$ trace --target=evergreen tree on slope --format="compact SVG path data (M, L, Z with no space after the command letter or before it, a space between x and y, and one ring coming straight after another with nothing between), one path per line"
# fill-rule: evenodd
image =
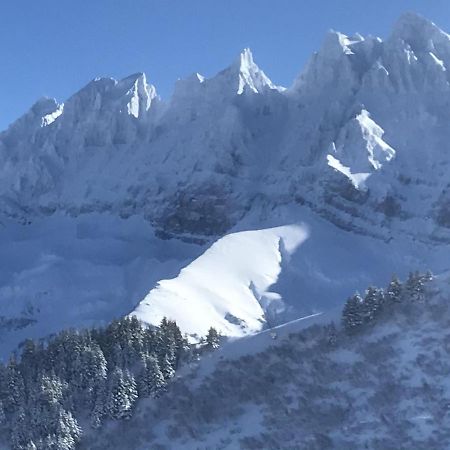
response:
M343 325L347 333L351 334L357 331L361 327L364 322L364 315L363 302L361 297L359 294L355 294L347 300L343 309L342 317Z

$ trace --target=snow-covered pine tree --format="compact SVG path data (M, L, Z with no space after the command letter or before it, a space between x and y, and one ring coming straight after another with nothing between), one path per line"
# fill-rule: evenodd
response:
M30 339L28 339L23 343L20 365L23 376L31 380L36 381L39 372L42 366L41 347L42 346Z
M332 322L327 326L326 330L327 334L327 344L331 346L335 346L337 342L337 330L334 322Z
M97 380L97 384L94 390L94 404L91 412L90 419L91 427L95 429L99 428L102 424L107 413L107 399L108 401L107 392L107 384L106 380Z
M173 327L173 323L164 317L161 322L159 329L157 332L155 344L156 345L155 352L158 358L160 365L161 369L164 374L164 368L167 368L170 364L170 367L175 368L177 364L177 348L175 338L172 327Z
M4 409L3 403L1 399L0 400L0 427L6 424L6 415Z
M20 404L14 412L11 423L11 431L10 440L13 450L20 450L24 449L31 440L30 433L34 432L29 428L25 411L24 407Z
M432 281L434 277L431 271L429 270L427 270L423 276L423 280L424 282L428 282Z
M133 376L127 370L123 371L121 368L116 368L111 378L107 407L109 416L114 419L126 419L131 416L134 404L138 397L137 387Z
M63 382L55 375L49 376L44 374L41 378L40 392L41 394L41 401L45 402L46 404L51 405L62 404L64 395L64 393L68 387L67 383Z
M357 293L347 300L343 309L342 315L342 319L343 325L347 333L351 334L357 331L361 327L364 322L364 315L363 302L361 296Z
M92 409L95 399L95 389L107 378L107 362L100 347L97 343L93 342L83 350L76 362L77 373L75 378L77 391L76 395L78 399L78 404L85 406L89 409Z
M365 322L369 322L373 320L380 312L384 302L384 292L380 289L370 286L367 290L362 304L362 308L364 312L364 318Z
M17 410L18 407L25 404L25 387L23 378L16 361L14 358L9 361L7 368L7 389L6 406L5 404L7 410L12 412Z
M68 385L60 380L56 375L43 375L38 382L33 385L32 390L29 396L30 406L27 411L27 415L32 438L36 438L36 443L39 438L44 438L50 436L57 436L57 430L60 413L64 410L63 406L65 395Z
M138 398L138 394L137 385L135 379L133 375L129 370L125 370L124 374L125 390L130 407L126 411L123 417L127 418L131 417L132 412L135 404Z
M1 362L0 363L0 400L1 400L5 403L8 393L8 371L6 366Z
M386 301L390 303L400 302L402 298L402 294L403 288L402 284L399 280L397 276L394 274L391 279L386 289Z
M220 345L220 336L218 332L215 328L211 327L210 327L206 336L206 347L210 349L217 349Z
M143 368L141 374L139 378L139 388L142 396L147 397L152 396L156 396L164 387L166 383L162 372L159 366L158 359L153 355L146 355L143 359Z
M164 319L161 323L160 329L164 337L167 346L173 347L174 359L174 367L177 368L182 355L186 350L188 346L187 340L183 336L180 329L175 321Z
M414 272L410 272L408 276L407 280L405 284L405 292L410 301L422 301L424 297L424 283L425 281L418 271Z
M56 428L55 432L57 444L56 448L59 450L74 450L77 444L80 440L82 433L77 421L70 412L60 409L57 417L56 424Z
M174 365L174 357L168 353L163 356L160 366L161 371L165 380L167 380L173 377L175 372Z

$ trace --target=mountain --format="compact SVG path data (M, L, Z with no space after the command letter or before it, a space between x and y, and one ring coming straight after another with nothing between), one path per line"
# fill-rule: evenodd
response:
M371 282L384 283L393 271L403 276L412 268L446 271L450 237L450 214L447 110L450 104L450 37L433 23L411 12L400 17L387 39L329 31L321 47L289 89L276 86L256 64L249 49L245 49L229 67L208 80L197 73L177 83L169 100L162 100L142 72L120 80L99 77L61 104L49 98L40 99L26 114L0 134L0 259L5 269L0 276L1 353L6 356L23 338L44 336L66 326L87 326L132 313L153 324L166 314L183 323L190 335L201 335L212 324L231 336L241 335L335 306L347 296ZM286 250L286 233L297 236L298 245Z
M450 63L450 37L431 22L414 14L406 14L399 19L387 40L357 35L351 37L332 31L290 89L283 89L274 85L254 61L250 50L246 49L231 66L208 80L197 74L177 83L172 98L163 102L143 74L135 74L122 80L96 79L61 105L50 99L41 99L21 118L0 135L2 195L2 213L15 217L64 211L76 215L92 211L110 211L125 217L136 214L144 215L163 234L220 235L227 231L256 203L303 202L340 226L385 237L395 228L424 240L448 241L449 233L446 151L447 133L445 115L450 99L447 67Z

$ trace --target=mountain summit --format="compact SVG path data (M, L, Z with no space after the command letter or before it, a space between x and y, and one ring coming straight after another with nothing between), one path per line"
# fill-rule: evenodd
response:
M413 12L409 12L402 15L398 20L394 26L393 31L390 37L391 40L399 39L409 45L413 51L419 52L436 51L436 45L446 45L450 40L450 36L441 30L437 25L425 18Z
M221 75L227 74L238 78L239 82L237 94L242 94L246 88L255 93L259 93L264 92L265 89L277 89L276 87L260 68L254 62L252 53L250 49L247 48L242 51L237 59L230 68L226 69Z

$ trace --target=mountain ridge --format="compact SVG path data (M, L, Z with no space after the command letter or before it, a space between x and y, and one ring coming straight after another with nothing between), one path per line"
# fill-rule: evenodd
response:
M387 40L359 35L351 37L330 31L321 47L289 90L276 87L256 64L249 49L245 49L231 66L208 80L197 74L178 82L170 100L162 101L144 74L135 74L118 81L107 78L95 79L61 105L52 100L40 100L30 111L0 134L0 159L2 163L3 194L0 201L2 214L24 217L29 210L39 214L62 210L74 215L91 211L113 211L123 216L143 213L165 236L180 236L184 234L220 236L244 216L258 197L273 205L283 202L303 201L335 223L359 231L352 223L355 215L364 222L362 229L373 234L385 223L416 238L441 241L450 239L449 199L445 180L447 159L440 149L447 136L442 120L450 95L447 67L450 63L450 41L448 35L424 18L408 13L400 18ZM378 152L388 151L384 164L373 162L373 148ZM419 209L408 197L407 189L417 198L427 198L428 207L422 202ZM419 221L427 233L412 233L409 221ZM423 147L433 148L434 160L424 153ZM437 165L443 167L437 177L430 176ZM413 103L415 112L407 112ZM416 214L425 208L427 214Z
M110 211L125 217L135 214L144 215L164 235L181 237L185 234L221 236L243 217L258 198L272 205L288 202L304 202L337 225L376 235L384 225L423 240L450 241L450 201L446 179L448 159L442 149L447 137L443 121L450 96L447 68L450 64L450 37L431 22L409 12L400 18L387 40L359 35L351 37L331 31L291 88L277 88L256 64L249 49L245 49L231 66L209 79L196 75L178 82L171 98L163 102L144 74L135 74L118 81L107 78L95 79L61 105L51 99L38 102L30 111L0 134L0 156L3 193L0 198L1 214L25 218L27 211L45 215L59 209L75 215L91 211ZM383 164L373 161L374 152L386 154ZM419 222L425 233L411 232L413 222ZM363 222L362 227L353 226L355 216Z

